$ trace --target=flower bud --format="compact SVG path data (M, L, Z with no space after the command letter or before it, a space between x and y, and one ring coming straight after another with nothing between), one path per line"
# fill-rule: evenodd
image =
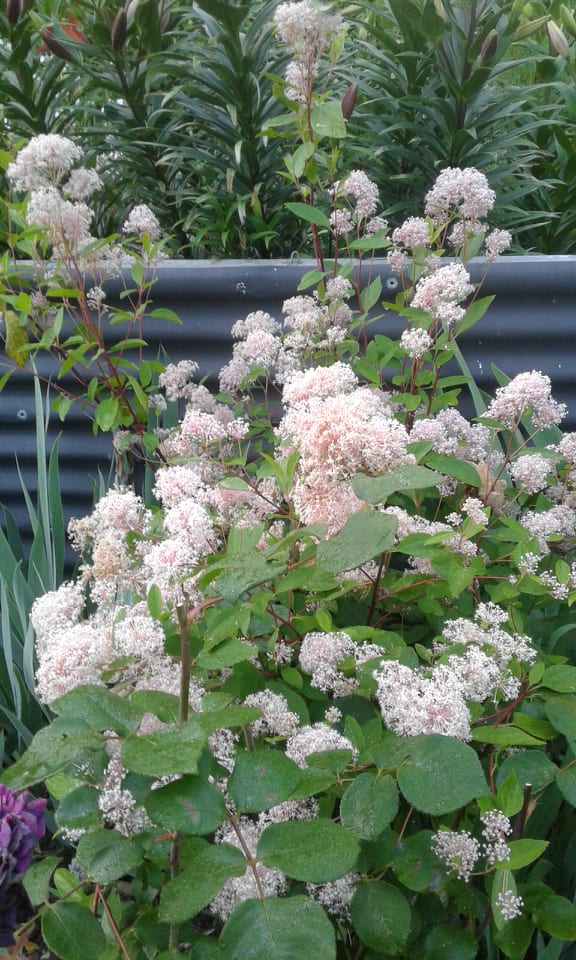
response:
M483 66L489 64L493 58L498 46L498 32L493 28L487 35L482 45L480 53L480 60Z
M516 29L511 40L515 42L525 39L538 31L542 27L549 22L548 16L544 16L531 21L524 23Z
M111 45L114 51L119 52L124 48L127 31L127 13L125 7L121 7L117 12L111 31Z
M45 28L40 31L41 37L46 48L53 54L59 58L67 62L75 62L76 59L69 49L54 37L51 28Z
M576 38L576 20L573 14L565 4L561 4L560 8L563 25L567 28L574 38Z
M6 0L6 17L11 27L15 26L19 19L21 14L21 0Z
M341 106L343 118L346 120L350 117L353 111L358 91L358 84L352 82L342 100Z
M547 29L551 45L555 52L568 61L570 58L570 49L566 38L564 34L554 21L549 20L547 24Z

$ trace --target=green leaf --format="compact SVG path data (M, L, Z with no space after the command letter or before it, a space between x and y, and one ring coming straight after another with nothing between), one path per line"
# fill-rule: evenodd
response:
M516 773L520 787L523 788L528 784L532 785L534 792L539 792L555 780L558 769L550 760L543 751L536 749L519 751L513 753L505 759L497 775L497 784L503 782L512 770Z
M566 664L555 664L546 668L540 681L541 686L545 687L559 693L572 693L576 692L576 667Z
M498 787L496 795L496 800L500 809L506 816L511 817L518 813L522 808L524 796L515 771L511 770L507 777Z
M534 928L530 919L526 916L521 916L515 918L508 922L499 930L497 930L494 936L494 941L503 953L510 958L520 958L525 956L528 949L534 933Z
M534 737L525 731L510 724L507 724L496 727L490 726L479 726L472 731L472 739L476 742L494 744L500 746L518 746L541 745L543 741Z
M133 692L130 696L130 702L140 717L145 713L152 713L163 723L169 724L176 723L179 717L179 699L176 695L163 692L164 691L142 690L138 690Z
M512 840L507 843L511 855L507 861L497 861L495 865L497 869L504 870L502 869L517 870L528 865L540 857L548 847L548 841L529 839Z
M111 730L124 735L136 729L139 719L134 713L129 701L103 686L95 685L84 685L74 688L58 698L51 703L51 709L58 715L84 720L88 726L95 730Z
M49 909L43 910L41 922L42 935L49 949L62 960L76 960L80 957L84 960L101 960L106 944L105 936L99 922L89 909L84 907L78 903L62 900L51 905Z
M157 584L152 584L147 593L147 604L149 612L153 619L160 620L163 610L163 602L162 593Z
M89 879L97 883L109 883L134 870L142 860L142 852L134 837L126 837L120 834L116 830L104 829L98 829L85 834L79 840L76 854L77 862L86 872Z
M23 881L23 885L32 905L35 906L42 903L48 899L51 878L54 871L60 863L62 858L57 856L49 856L31 864L24 876Z
M351 570L367 562L392 547L397 523L396 518L382 514L372 510L364 510L350 516L340 531L328 541L322 541L318 544L317 553L318 566L332 573L339 573Z
M406 800L419 811L436 816L451 812L466 805L472 800L489 792L485 777L478 756L470 746L452 738L433 734L414 737L409 744L409 756L398 768L398 785Z
M534 922L538 928L560 940L576 940L576 906L564 897L553 895L542 897L542 899L532 914Z
M229 780L228 790L237 809L242 812L259 812L281 803L292 795L301 778L301 769L281 751L268 748L238 754L235 765Z
M22 789L31 786L64 770L77 759L78 755L82 749L101 749L103 745L101 734L87 730L82 724L79 731L70 731L70 725L56 720L48 727L42 729L34 737L29 747L17 761L1 773L0 781L11 788Z
M56 812L56 819L59 826L63 826L69 829L87 829L101 825L101 814L98 803L100 794L97 788L83 784L66 793L58 805Z
M341 102L328 100L313 107L311 113L311 124L315 135L319 138L325 137L341 139L346 137L346 124L342 112Z
M383 776L379 777L369 773L359 775L346 790L341 800L340 813L342 825L351 830L364 840L374 840L390 825L398 810L398 791L395 782L391 776Z
M360 849L359 840L341 826L328 820L317 819L313 821L273 823L264 830L258 843L257 857L265 866L276 867L288 876L298 880L320 883L335 880L351 870L355 865Z
M121 755L123 764L129 771L156 777L196 773L198 761L208 739L208 734L197 727L182 726L184 727L168 730L160 730L144 736L127 736L123 742Z
M576 769L572 764L566 767L557 771L556 779L556 783L565 800L572 806L576 808Z
M163 886L160 895L159 920L164 923L180 923L192 918L209 904L229 878L243 875L248 867L241 851L229 844L215 844L202 841L194 845L187 845L181 852L181 872Z
M446 925L436 925L425 937L425 952L426 960L472 960L477 956L478 944L474 936L468 930Z
M421 830L417 833L409 836L398 843L395 852L392 868L397 879L410 890L423 893L436 888L442 875L442 868L432 848L431 839L433 834L432 830Z
M307 162L314 153L314 144L310 141L301 143L291 156L285 159L290 162L289 168L296 178L300 179L304 173L305 167Z
M350 911L353 928L363 943L377 951L392 956L403 955L411 924L411 911L407 900L398 888L388 883L371 881L358 886L350 903Z
M183 835L205 835L213 832L226 819L226 809L222 792L199 777L187 776L150 792L145 803L148 815L153 822L166 830L176 831Z
M201 651L197 659L198 665L204 669L215 670L230 666L252 658L257 655L258 649L248 642L233 638L229 638L210 650Z
M289 202L284 204L285 208L296 215L298 218L325 228L330 228L330 221L325 213L307 204L299 202Z
M244 901L233 912L223 928L220 940L222 953L221 960L291 960L298 958L313 958L317 960L336 960L334 929L324 910L307 896L295 896L287 899L271 898Z
M564 696L560 694L547 698L544 703L544 709L547 716L556 731L570 738L576 738L576 699L568 695Z
M99 429L105 432L109 431L115 425L119 409L119 404L115 397L109 397L99 402L94 411L94 416L95 422Z
M384 502L394 493L405 491L419 490L440 484L443 480L441 475L423 466L409 465L395 468L378 477L370 477L360 474L356 475L352 480L351 484L354 492L359 498L373 504L378 504Z
M382 293L382 281L380 276L376 276L361 292L361 308L364 313L368 313L375 304L380 300Z
M478 488L482 484L477 469L473 464L461 459L433 453L429 453L425 458L426 464L433 469L444 475L455 479L472 487Z

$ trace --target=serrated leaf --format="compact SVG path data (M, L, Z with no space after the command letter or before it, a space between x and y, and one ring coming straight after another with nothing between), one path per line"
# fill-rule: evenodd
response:
M43 911L41 924L43 937L49 949L62 960L76 960L80 957L84 960L101 960L106 944L105 936L99 922L89 909L78 903L62 900L51 905L50 909Z
M212 833L226 819L226 809L222 792L199 777L187 776L150 792L145 803L147 814L153 822L166 830L175 831L184 836L189 835L200 836Z
M472 800L490 792L477 754L470 746L453 738L432 734L412 738L408 744L409 754L398 770L398 785L406 800L419 811L436 816L451 812L465 806Z
M83 685L74 688L56 699L51 704L51 709L57 714L63 717L71 717L84 720L88 726L95 730L103 731L111 729L120 734L126 734L133 730L137 727L139 718L135 716L129 700L121 697L101 685Z
M551 895L542 898L540 902L532 914L534 922L538 928L559 940L576 941L576 906L562 896Z
M126 769L136 773L157 777L196 773L199 758L208 741L208 734L197 727L185 727L168 730L160 730L144 736L131 735L125 738L121 752L122 762Z
M101 825L101 815L98 803L100 794L97 788L83 784L70 791L61 799L56 811L56 819L59 826L69 829L87 829Z
M421 830L417 833L410 836L397 843L392 868L397 879L409 890L423 893L436 887L442 875L442 867L435 854L431 842L433 832L429 830Z
M105 884L118 879L136 868L142 859L142 852L134 837L127 837L120 834L115 830L103 829L98 829L85 834L79 840L76 854L77 862L85 871L91 881Z
M228 791L238 810L242 812L258 812L267 810L289 798L295 791L301 779L302 772L297 764L280 751L267 748L238 754L228 784Z
M426 936L425 941L426 956L427 960L473 960L477 957L478 945L474 936L468 930L446 925L435 925Z
M544 709L548 719L556 731L570 738L576 738L576 699L568 695L555 694L544 701Z
M396 784L391 776L375 776L368 773L359 775L346 790L341 800L340 813L342 825L353 831L363 840L375 840L389 825L397 814L399 801Z
M220 940L222 960L294 960L298 958L313 958L317 960L336 960L336 947L333 927L324 910L310 898L305 896L295 896L288 899L272 898L243 901L233 912L223 928Z
M572 693L576 692L576 667L566 664L555 664L545 669L540 681L541 686L560 693Z
M331 540L319 542L317 550L317 559L319 567L332 573L340 573L354 569L392 547L397 524L396 518L369 509L351 515L340 531Z
M214 670L232 666L237 663L250 659L257 655L257 649L249 642L234 638L230 638L213 647L209 650L202 651L197 658L197 662L199 666L205 669Z
M33 906L40 904L48 899L51 878L55 870L58 866L62 858L57 856L49 856L31 864L25 874L22 882L30 901Z
M183 853L181 872L163 886L160 895L159 920L163 923L181 923L192 918L209 904L229 878L243 875L247 868L246 861L241 851L229 844L211 844L203 842Z
M276 867L293 879L319 883L335 880L354 868L360 849L359 841L352 833L332 821L321 819L301 822L291 821L272 824L263 831L257 846L257 857L265 866Z
M403 955L411 924L411 911L407 900L398 888L387 882L371 882L359 884L350 903L350 910L352 925L362 943L381 953L394 956Z

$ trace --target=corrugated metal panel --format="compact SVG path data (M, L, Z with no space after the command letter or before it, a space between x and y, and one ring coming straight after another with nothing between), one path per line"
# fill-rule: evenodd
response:
M569 405L566 429L576 430L576 257L534 257L503 257L490 267L481 293L497 297L480 323L461 337L460 344L480 387L490 392L494 386L491 362L511 376L524 370L538 369L552 377L555 398ZM285 261L165 262L153 291L154 304L174 309L182 319L182 326L159 321L146 321L145 336L150 345L148 354L155 356L162 346L173 361L189 357L199 362L199 376L212 375L207 383L215 384L215 375L231 355L231 324L249 312L262 308L280 319L282 301L296 293L300 277L315 265L310 261ZM34 412L32 384L29 374L17 372L0 395L1 466L0 473L0 501L13 512L21 529L27 530L27 519L15 462L16 457L27 487L33 493L36 485ZM110 470L110 443L107 435L94 437L89 423L79 410L70 413L64 426L52 415L49 443L61 432L60 455L63 497L67 517L88 513L99 469L107 477ZM391 336L399 335L404 323L392 312L385 312L373 329ZM394 295L395 277L384 262L371 267L371 276L379 272L391 300ZM484 263L472 261L470 268L474 282L481 279ZM40 375L55 376L45 357L39 360ZM120 281L109 284L110 300L120 293Z

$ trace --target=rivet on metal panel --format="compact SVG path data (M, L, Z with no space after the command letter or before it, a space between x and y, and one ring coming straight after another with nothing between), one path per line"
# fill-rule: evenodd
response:
M24 409L19 409L16 415L19 420L26 420L28 417L28 412Z
M243 281L241 281L236 284L236 289L238 293L239 293L243 296L245 296L247 292L246 285Z
M386 288L389 290L394 290L398 288L398 279L394 277L388 277L386 280Z

